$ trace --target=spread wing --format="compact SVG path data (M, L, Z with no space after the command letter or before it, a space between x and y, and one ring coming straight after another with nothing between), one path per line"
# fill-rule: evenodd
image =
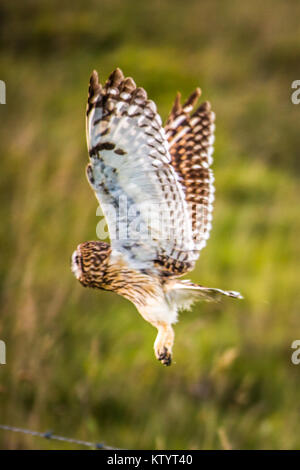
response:
M174 274L178 274L191 268L197 256L192 231L192 223L184 191L174 167L172 166L167 139L154 103L148 99L145 90L137 88L132 78L125 78L120 70L116 69L102 88L97 73L93 72L90 82L87 112L87 138L90 162L87 168L87 177L96 194L106 218L113 250L120 251L128 263L142 269L154 267Z
M215 125L214 124L215 117L208 102L202 103L194 113L190 114L201 93L198 88L182 106L180 103L180 94L178 94L167 122L165 128L166 135L170 146L171 162L178 175L184 188L186 200L188 204L192 222L193 240L197 249L200 250L206 245L206 241L209 237L211 226L214 195L214 188L213 184L214 178L211 170L213 147Z

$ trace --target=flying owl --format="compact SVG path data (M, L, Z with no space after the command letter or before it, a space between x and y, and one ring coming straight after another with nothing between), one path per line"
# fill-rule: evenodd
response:
M174 334L172 326L177 321L178 311L189 308L197 300L214 300L223 295L235 298L242 298L238 292L205 287L179 278L193 269L200 251L206 244L211 227L212 205L214 198L213 174L211 169L214 135L214 115L208 102L204 102L193 112L194 107L201 93L200 89L196 89L183 105L179 92L164 128L153 101L149 100L144 89L136 86L132 78L126 78L118 67L109 77L104 86L99 83L97 71L93 72L90 81L87 108L87 142L90 161L86 169L87 178L102 208L108 227L111 244L100 241L89 241L78 245L72 256L72 271L83 286L113 291L131 301L145 320L159 330L154 345L155 356L163 365L171 365Z

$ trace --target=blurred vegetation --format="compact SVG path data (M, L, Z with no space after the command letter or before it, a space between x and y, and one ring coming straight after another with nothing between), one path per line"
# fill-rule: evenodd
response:
M4 0L0 6L0 77L7 84L7 104L0 106L1 257L0 272L1 305L0 338L7 343L7 365L0 367L0 422L40 430L53 429L59 434L108 443L122 448L217 449L224 447L251 449L300 448L300 368L291 363L291 342L300 337L299 314L299 192L300 106L291 104L291 82L300 78L299 2L293 1L161 1L82 0L74 1ZM178 89L186 97L197 85L212 103L217 116L215 155L216 199L212 236L190 278L203 284L242 291L246 300L235 302L229 299L219 304L197 304L191 312L183 313L176 329L173 367L163 368L154 358L152 349L156 331L139 316L132 304L114 294L83 289L70 272L70 255L79 242L96 238L96 200L86 181L85 107L89 74L96 67L103 81L117 65L136 80L156 103L165 119ZM64 448L63 444L0 431L0 448Z

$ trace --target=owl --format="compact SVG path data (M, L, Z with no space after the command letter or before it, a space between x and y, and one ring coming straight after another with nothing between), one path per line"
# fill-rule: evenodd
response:
M93 72L90 79L86 118L86 129L89 160L86 170L87 178L101 206L107 223L111 245L101 240L80 243L72 255L71 268L75 276L83 286L112 291L124 297L133 303L143 318L158 330L154 346L155 357L164 365L169 366L172 361L172 349L174 341L174 331L172 325L178 320L178 311L190 308L197 300L215 300L222 296L242 298L238 292L206 287L179 278L194 268L200 251L206 244L211 228L212 212L214 197L213 174L211 170L215 124L215 116L208 101L193 110L201 92L198 87L182 105L179 92L164 128L154 102L148 99L146 91L136 85L132 78L126 78L118 67L103 85L99 82L97 71Z

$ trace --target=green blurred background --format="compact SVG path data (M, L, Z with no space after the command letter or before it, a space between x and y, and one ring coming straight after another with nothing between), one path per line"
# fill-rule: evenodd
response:
M80 0L75 2L6 0L0 3L0 78L7 84L7 105L0 105L1 199L0 218L1 259L0 270L1 298L0 339L7 341L7 364L0 366L0 423L42 430L52 429L59 434L96 441L123 448L149 449L300 448L300 366L291 364L291 341L300 338L299 311L299 192L300 106L291 104L291 83L300 77L299 1L157 1ZM182 313L176 331L173 366L165 369L155 360L152 349L156 331L139 316L133 305L116 295L82 288L70 271L70 255L79 242L96 238L97 202L86 181L85 109L89 76L95 67L103 81L116 66L146 89L165 119L178 89L186 97L197 85L203 89L203 99L211 101L217 116L215 154L216 200L211 238L190 278L199 283L243 292L245 301L225 300L218 304L197 304L190 312ZM68 445L0 431L0 448L72 448Z

